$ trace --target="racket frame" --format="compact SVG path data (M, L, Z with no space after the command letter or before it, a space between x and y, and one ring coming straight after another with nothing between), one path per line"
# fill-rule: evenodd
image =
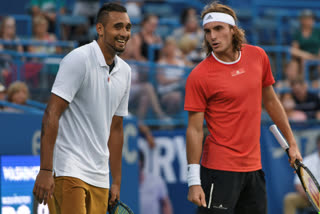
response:
M301 168L307 172L316 186L317 189L320 193L320 188L319 184L314 176L308 168L300 161L296 159L294 164L293 165L294 168L299 178L303 188L308 198L314 209L318 212L320 212L320 208L314 203L313 199L310 195L303 178L301 174ZM269 129L273 134L276 139L281 146L286 152L289 158L290 158L289 151L289 146L288 144L282 135L279 131L276 125L271 125L269 128ZM320 200L318 203L320 204Z

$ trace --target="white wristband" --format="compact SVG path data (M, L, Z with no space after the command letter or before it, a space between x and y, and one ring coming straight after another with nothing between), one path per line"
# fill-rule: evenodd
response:
M188 164L187 171L187 177L188 187L195 185L201 185L200 174L200 165L198 164Z

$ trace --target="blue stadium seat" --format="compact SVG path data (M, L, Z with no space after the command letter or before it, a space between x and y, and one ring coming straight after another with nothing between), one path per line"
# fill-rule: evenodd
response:
M170 4L166 4L160 3L157 4L151 3L147 4L146 3L143 7L143 13L146 14L154 14L160 17L172 16L170 15L174 14L173 7L170 6Z

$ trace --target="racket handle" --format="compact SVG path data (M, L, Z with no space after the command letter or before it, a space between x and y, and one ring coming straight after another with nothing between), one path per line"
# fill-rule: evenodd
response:
M270 126L269 129L273 134L275 138L276 138L278 142L284 150L288 153L289 146L285 139L284 138L279 131L276 125L274 124Z

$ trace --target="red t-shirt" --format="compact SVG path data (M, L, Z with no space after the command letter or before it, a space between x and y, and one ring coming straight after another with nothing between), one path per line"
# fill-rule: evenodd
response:
M185 104L184 109L187 111L204 112L205 119L210 133L207 137L204 144L201 164L205 167L219 170L243 172L253 171L261 169L260 140L261 107L262 105L262 88L271 85L275 82L271 71L269 59L264 50L258 47L249 45L245 45L242 47L240 59L232 63L228 63L218 60L212 55L209 56L198 65L190 74L187 80L186 85Z

